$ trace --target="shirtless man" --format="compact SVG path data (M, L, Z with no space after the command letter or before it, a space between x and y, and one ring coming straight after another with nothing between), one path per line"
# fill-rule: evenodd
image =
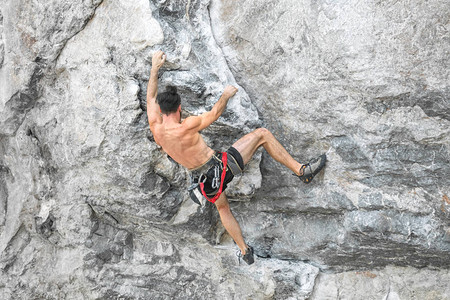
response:
M235 175L239 175L250 160L257 149L261 146L276 160L287 167L306 183L309 183L312 179L325 165L326 158L324 154L307 164L303 165L296 161L291 156L267 129L260 128L244 136L237 141L224 153L217 152L207 146L199 132L206 128L219 118L225 109L229 99L236 94L237 89L230 85L225 88L220 98L211 110L197 116L191 116L181 121L181 100L174 87L170 87L165 93L157 94L158 72L167 58L162 51L158 51L153 55L151 72L147 90L147 106L148 122L156 143L174 160L185 167L190 171L191 177L204 184L201 190L205 197L216 205L223 225L239 247L244 261L248 264L254 263L253 248L246 244L239 225L231 212L226 195L222 192ZM224 155L228 159L224 165ZM227 166L223 172L223 165Z

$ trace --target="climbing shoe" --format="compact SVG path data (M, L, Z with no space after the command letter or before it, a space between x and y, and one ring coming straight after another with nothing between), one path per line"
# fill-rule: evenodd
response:
M236 253L238 257L238 261L240 265L240 259L244 260L248 265L250 265L254 263L254 259L253 254L254 252L252 247L250 246L248 246L246 250L245 256L244 254L243 256L240 250Z
M325 165L326 161L326 155L324 154L314 159L312 159L309 163L302 165L302 166L298 172L302 175L298 176L298 177L306 184L311 182L315 175L316 175L322 170Z

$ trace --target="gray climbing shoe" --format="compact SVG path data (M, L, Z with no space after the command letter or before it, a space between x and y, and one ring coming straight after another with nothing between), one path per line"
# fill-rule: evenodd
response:
M253 254L254 252L252 247L250 246L248 246L246 250L245 256L244 254L243 256L241 252L239 249L237 253L238 259L239 265L240 263L240 259L244 260L248 265L250 265L254 263L254 259Z
M315 176L322 170L326 163L326 155L325 154L313 159L308 163L304 165L300 168L299 173L302 175L298 176L303 182L307 184L311 182L314 177Z

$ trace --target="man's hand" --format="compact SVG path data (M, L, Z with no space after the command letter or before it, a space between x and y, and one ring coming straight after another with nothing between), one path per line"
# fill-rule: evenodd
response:
M237 93L238 89L235 87L231 85L229 85L224 89L223 96L226 97L228 99L229 99L235 95Z
M152 58L152 69L154 68L157 70L159 70L164 63L166 59L166 56L164 52L160 50L156 51L158 52L155 52Z

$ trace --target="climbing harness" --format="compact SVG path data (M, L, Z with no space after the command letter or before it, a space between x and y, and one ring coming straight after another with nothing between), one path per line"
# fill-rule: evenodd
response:
M222 164L223 162L222 173L220 179L220 184L218 192L216 193L214 197L210 198L208 198L208 197L204 190L204 181L199 183L200 187L200 189L204 197L209 201L213 203L218 199L222 192L224 180L225 180L227 165L227 153L223 151L222 156ZM218 185L219 176L218 178L220 166L216 164L215 169L215 175L212 182L212 188L216 189L219 184Z
M191 199L196 203L200 205L201 204L195 192L198 188L201 192L201 193L209 202L214 203L218 199L221 194L223 190L223 186L225 179L227 168L227 162L228 158L226 152L222 152L222 156L221 163L222 161L222 166L216 163L208 168L208 169L197 176L194 176L191 172L190 177L191 183L188 189ZM218 191L210 199L205 191L205 183L207 179L206 174L214 167L214 176L212 179L211 188ZM217 156L214 158L218 160ZM219 170L222 169L222 172Z

